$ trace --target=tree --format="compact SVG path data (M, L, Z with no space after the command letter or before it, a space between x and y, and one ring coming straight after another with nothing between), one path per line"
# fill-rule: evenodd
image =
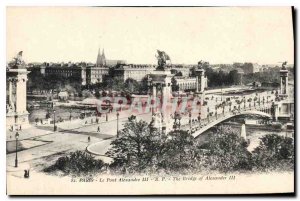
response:
M131 78L130 78L126 79L126 80L124 84L124 88L126 89L131 93L135 93L139 92L140 88L139 87L139 83L135 80Z
M179 172L187 169L191 169L191 164L193 163L194 153L194 138L186 131L177 130L171 132L166 135L161 133L156 129L149 126L146 122L137 120L131 116L125 124L123 129L119 132L119 137L111 143L112 147L106 154L114 159L114 160L111 166L116 172L125 171L132 173L139 173L141 172L154 173L160 170L170 172L175 171Z
M205 159L204 164L208 169L213 170L217 170L223 172L237 171L246 170L251 170L252 166L251 157L251 153L247 149L247 142L240 136L239 131L227 126L221 126L210 132L210 138L208 142L198 147L201 150L205 150L204 154L199 156Z
M146 76L141 80L140 85L139 87L141 88L139 90L140 94L147 94L148 92L148 76Z
M236 85L240 84L240 77L237 70L232 70L229 72L228 79L231 85L232 84Z
M28 91L38 90L40 91L46 89L45 85L45 81L44 77L41 73L39 69L32 69L28 75L28 83L27 85Z
M279 169L280 170L292 170L294 167L294 142L292 138L281 136L275 134L272 134L264 136L260 139L260 143L258 147L252 152L253 154L253 161L256 169L263 171Z
M192 135L187 132L188 131L178 130L173 130L175 131L171 131L168 135L167 138L161 146L160 151L158 157L158 167L159 169L163 169L168 172L182 172L186 170L190 170L193 169L195 161L195 141Z
M141 172L153 167L153 161L155 154L157 150L157 141L159 138L159 133L155 132L151 132L148 124L144 120L136 121L135 118L130 118L128 122L126 122L123 129L119 133L119 138L116 139L111 143L112 147L106 154L114 159L113 164L112 162L111 167L117 171L126 171L134 173L135 172Z

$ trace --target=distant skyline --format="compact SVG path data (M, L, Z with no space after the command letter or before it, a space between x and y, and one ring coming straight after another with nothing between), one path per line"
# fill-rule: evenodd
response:
M287 60L289 64L294 63L294 46L291 7L252 7L170 8L113 8L91 7L7 7L7 53L6 58L9 62L21 49L24 53L24 61L29 62L91 62L95 64L99 48L105 48L106 59L118 59L125 60L129 63L148 64L156 64L155 54L157 49L163 50L170 56L173 63L195 64L200 60L208 61L212 64L229 64L235 62L250 62L262 64L275 64Z

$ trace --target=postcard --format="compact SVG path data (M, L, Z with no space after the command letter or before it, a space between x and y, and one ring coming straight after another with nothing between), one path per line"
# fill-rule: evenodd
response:
M6 8L7 33L6 38L6 149L7 195L174 195L259 194L294 193L295 133L294 124L295 110L294 99L295 81L293 7L15 7L11 6Z

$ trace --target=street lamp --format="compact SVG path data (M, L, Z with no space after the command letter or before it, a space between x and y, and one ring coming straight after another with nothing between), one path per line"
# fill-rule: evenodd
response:
M56 131L56 127L55 120L56 122L55 117L56 111L54 110L53 109L54 119L54 131Z
M179 113L178 119L178 123L179 131L181 128L181 118L182 118L180 114Z
M177 124L177 120L176 122L177 118L177 113L175 111L174 116L174 123L173 127L176 131Z
M190 132L192 129L192 122L191 118L192 116L190 111L189 114L189 118L190 128Z
M154 116L154 106L153 106L155 102L155 100L153 98L150 103L151 105L152 116L153 114Z
M70 109L70 117L69 118L71 122L72 119L72 109Z
M201 112L199 111L198 115L199 127L201 126Z
M209 118L210 114L210 110L208 106L207 108L207 115L208 123L210 120Z
M117 114L117 139L119 136L119 112L117 112L116 116Z
M18 150L17 148L18 142L19 134L18 131L15 135L16 143L16 152L15 163L15 167L18 167L18 158L17 154Z

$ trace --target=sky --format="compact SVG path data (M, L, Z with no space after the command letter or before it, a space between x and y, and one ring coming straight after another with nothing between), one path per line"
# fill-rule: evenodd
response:
M291 7L215 7L165 8L114 8L92 7L7 7L6 14L6 45L7 49L6 60L10 61L22 49L25 62L79 62L83 61L96 63L98 48L105 48L106 59L124 59L129 63L146 64L153 64L157 62L155 56L157 49L165 51L170 57L172 63L196 64L199 60L205 60L212 64L240 62L250 62L264 64L273 64L287 60L289 64L294 62L294 56L292 16Z

